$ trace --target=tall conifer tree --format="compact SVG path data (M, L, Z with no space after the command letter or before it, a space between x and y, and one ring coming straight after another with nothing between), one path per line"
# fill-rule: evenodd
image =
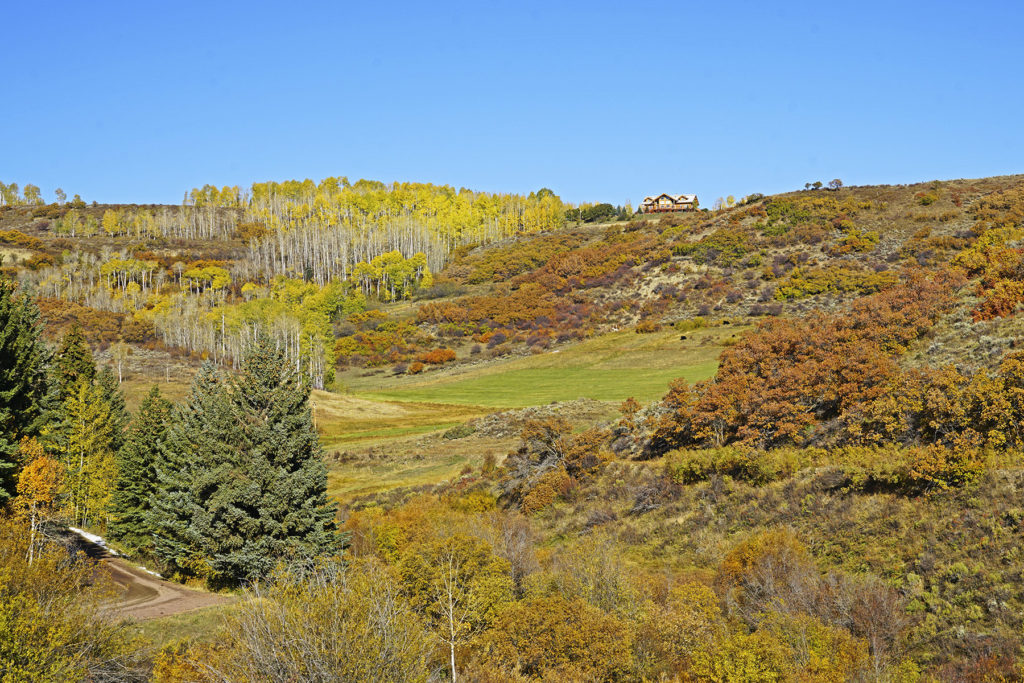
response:
M267 337L261 337L251 346L239 379L228 385L211 366L205 366L197 376L186 403L174 411L158 463L158 487L149 516L155 532L155 553L176 572L205 576L215 583L233 583L266 575L279 559L309 558L341 550L334 520L335 507L326 496L326 469L313 425L308 401L309 389Z
M260 337L251 347L238 381L226 383L211 366L205 366L195 380L186 401L174 411L160 453L157 470L158 487L148 519L154 530L156 555L178 573L202 575L215 584L232 584L264 576L278 560L310 558L341 550L334 518L336 509L327 496L327 471L309 410L309 388L267 337Z
M38 435L46 418L47 392L46 366L48 354L39 336L39 311L27 296L16 294L14 284L0 278L0 506L15 494L15 480L17 473L19 444L22 438Z
M79 326L76 324L65 334L60 343L54 358L54 368L55 382L60 400L65 401L75 391L78 384L82 379L91 383L96 375L96 368L91 350Z
M114 451L118 452L125 443L127 429L130 423L131 418L126 406L125 397L116 376L110 367L105 367L96 374L96 382L101 396L107 403L110 409L111 445Z
M205 363L195 377L185 401L174 408L169 420L164 441L159 444L155 466L156 487L144 518L147 528L153 533L153 550L157 557L174 573L223 581L227 578L217 576L210 562L217 547L217 541L197 531L211 523L218 507L219 479L231 471L232 414L224 382L212 364Z
M284 355L267 336L261 336L251 346L231 395L242 438L240 444L249 489L259 496L258 513L263 543L260 553L275 557L310 557L337 550L337 532L334 520L336 508L326 497L327 473L309 405L309 385L300 374L294 371ZM252 562L241 553L238 559L246 565ZM260 560L261 571L266 571L271 566Z
M152 531L149 524L148 514L153 496L157 490L156 463L163 441L166 437L167 425L171 410L171 404L161 397L158 386L154 386L142 403L118 454L118 477L113 497L114 514L108 532L114 538L138 550L148 553L152 548Z

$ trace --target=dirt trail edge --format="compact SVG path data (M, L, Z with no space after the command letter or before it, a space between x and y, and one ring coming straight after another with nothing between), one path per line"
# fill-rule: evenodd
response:
M98 561L101 568L122 591L114 607L115 612L139 620L145 620L169 616L231 601L231 597L194 590L166 581L115 556L106 548L81 535L75 533L76 542L88 556Z

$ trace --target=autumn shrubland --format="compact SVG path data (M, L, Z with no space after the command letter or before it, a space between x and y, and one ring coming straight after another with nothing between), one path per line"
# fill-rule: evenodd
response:
M0 471L11 538L18 537L21 572L30 547L82 596L83 623L103 623L98 659L74 660L79 672L130 652L132 672L158 680L799 681L1010 681L1022 677L1020 559L1024 383L1021 331L1024 178L1009 177L754 195L720 210L646 217L603 206L569 207L546 189L524 196L477 193L438 186L335 179L196 189L175 207L8 204L0 210L0 240L14 330L39 314L32 374L2 378L29 400L0 414ZM89 564L54 546L51 530L72 521L113 537L123 550L182 579L236 593L236 605L115 629L88 581ZM274 461L267 443L305 464L289 483L237 454ZM297 510L293 523L247 522L245 498L257 493L269 516ZM317 505L281 502L304 485Z

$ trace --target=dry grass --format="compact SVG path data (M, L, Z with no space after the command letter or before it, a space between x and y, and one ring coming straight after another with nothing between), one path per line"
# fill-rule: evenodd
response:
M156 649L172 643L189 640L195 640L203 642L211 642L217 638L219 628L230 611L237 608L237 602L208 607L171 616L137 622L134 626L136 632Z
M349 444L404 436L443 429L487 413L487 409L429 403L380 401L319 391L313 391L311 403L318 432L326 449L334 449Z
M31 258L34 253L32 250L15 247L5 246L0 246L0 265L9 266L17 264L26 261Z

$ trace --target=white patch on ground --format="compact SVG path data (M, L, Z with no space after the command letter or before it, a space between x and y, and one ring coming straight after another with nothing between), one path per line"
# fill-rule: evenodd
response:
M113 556L120 557L120 553L110 547L106 540L99 536L78 528L68 526L68 529L86 540L96 545L101 547ZM162 578L159 573L140 565L134 564L135 567L155 577Z
M119 553L115 550L109 547L108 543L101 537L78 528L68 526L68 529L88 541L103 548L113 556L119 556Z

